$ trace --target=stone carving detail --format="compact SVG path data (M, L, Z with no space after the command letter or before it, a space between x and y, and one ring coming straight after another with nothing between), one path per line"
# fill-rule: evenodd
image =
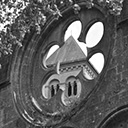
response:
M74 9L74 13L77 14L78 14L81 8L80 7L78 4L74 4L73 9Z
M125 0L98 0L98 3L104 5L102 6L106 6L111 14L116 15L120 15L122 10L123 5L123 1Z
M96 2L101 6L104 8L107 7L108 11L112 14L116 16L121 14L122 9L123 5L123 1L125 0L96 0L98 1L92 0L87 0L83 1L85 2L87 8L89 9L93 7ZM70 4L66 4L69 6L73 5L73 6L76 13L76 9L79 10L78 6L76 6L75 2L71 1L73 0L68 0ZM61 1L61 3L64 3L64 1Z

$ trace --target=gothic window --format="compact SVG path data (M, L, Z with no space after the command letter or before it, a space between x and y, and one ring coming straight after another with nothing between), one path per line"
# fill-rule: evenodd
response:
M81 44L78 40L78 39L80 35L82 28L82 24L79 20L75 20L77 21L72 22L68 27L65 32L64 39L65 42L71 35L73 37L83 52L87 57L87 51L86 44L81 42Z
M76 60L86 60L86 59L88 56L88 49L91 48L96 47L100 42L102 39L104 35L104 26L102 22L98 21L93 23L87 30L84 37L85 37L85 41L82 42L78 40L81 33L82 27L82 22L81 24L80 20L76 20L69 24L69 25L65 31L64 37L64 41L65 43L60 49L58 45L54 45L51 47L46 55L45 62L47 66L50 65L57 63L57 61L63 63L63 61L68 62L72 61L73 62ZM68 72L68 68L70 71L70 68L73 69L73 67L75 67L78 72L83 69L83 76L88 80L92 80L96 78L98 73L99 74L101 73L104 66L104 57L103 53L99 52L95 52L89 59L88 62L90 65L88 65L79 64L78 66L73 66L72 65L68 67L65 72ZM69 81L69 82L65 84L65 90L67 94L67 97L72 97L77 95L77 88L79 88L76 81ZM56 96L57 91L55 90L56 86L50 84L46 86L50 86L49 89L50 87L49 92L47 88L44 88L43 89L43 94L47 95L50 93L51 95L51 99L55 94ZM64 77L64 76L60 74L60 77ZM58 82L58 84L57 83L59 89L60 86ZM80 67L78 70L77 67ZM90 69L90 66L91 65L92 66ZM91 68L92 68L94 69L92 70ZM47 93L49 93L48 94L44 94Z
M59 90L59 88L60 84L58 80L55 79L49 83L49 86L44 86L43 91L43 96L47 99L49 99L55 96Z
M16 57L14 59L14 63L12 69L11 79L15 104L18 111L23 118L36 126L49 126L56 125L68 116L72 116L72 114L76 113L78 107L80 107L87 102L89 96L101 85L101 78L103 78L107 68L107 64L109 61L109 55L113 41L112 35L114 30L113 23L109 25L109 21L113 18L108 15L103 15L107 12L98 5L99 4L93 6L92 8L88 9L85 2L79 2L67 8L67 4L61 9L62 16L57 19L56 15L49 14L46 24L41 28L41 34L30 34L32 39L28 38L28 41L23 48L19 49L16 53ZM77 7L81 6L77 11ZM48 12L45 13L48 15Z
M65 91L62 95L61 97L62 103L66 106L67 106L72 103L74 102L72 101L78 100L76 99L80 96L81 90L82 86L81 88L81 83L79 79L77 79L73 76L69 76L71 77L67 78L66 82L65 86L66 84Z

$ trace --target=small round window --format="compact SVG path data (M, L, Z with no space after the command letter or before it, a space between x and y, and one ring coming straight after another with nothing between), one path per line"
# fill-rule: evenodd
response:
M102 22L97 22L93 24L88 31L86 36L85 41L87 45L88 48L91 48L97 45L101 40L103 36L104 32L104 26Z

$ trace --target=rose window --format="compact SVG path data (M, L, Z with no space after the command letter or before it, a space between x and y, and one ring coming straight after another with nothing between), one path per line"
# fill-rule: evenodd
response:
M17 50L14 60L14 63L12 69L11 79L13 91L14 100L19 114L28 122L34 125L39 126L50 126L55 125L61 123L71 117L85 105L89 97L101 84L102 79L106 71L107 64L109 57L109 53L111 49L113 29L113 25L108 24L112 17L106 16L105 11L95 6L90 9L85 8L85 3L80 2L81 9L76 13L72 7L68 8L62 8L62 16L58 20L53 16L50 15L40 35L36 35L33 31L29 36L24 43L25 44L23 48Z
M82 74L85 79L85 81L90 81L96 79L100 73L101 73L104 66L104 57L103 53L99 52L94 53L87 61L88 53L88 49L91 48L96 47L100 42L102 39L104 35L104 26L102 22L98 21L92 24L88 30L85 36L85 38L83 42L79 41L79 37L81 33L82 25L82 24L79 19L71 23L66 30L64 34L64 42L63 46L59 47L59 45L53 45L46 54L43 59L43 66L47 68L54 65L57 65L57 74L52 75L48 78L47 82L43 85L42 90L42 94L44 98L49 100L54 97L58 93L59 89L62 91L61 102L66 106L70 105L73 101L75 103L76 100L79 99L83 88L79 78L77 77L80 72L82 72Z

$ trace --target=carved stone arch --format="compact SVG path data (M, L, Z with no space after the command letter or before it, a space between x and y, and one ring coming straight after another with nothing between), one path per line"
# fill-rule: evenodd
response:
M106 64L101 74L97 73L90 63L87 62L87 60L84 61L85 67L87 63L87 68L94 73L94 80L90 81L86 79L83 79L82 69L75 77L81 80L84 87L80 96L78 96L78 100L73 100L69 106L64 105L60 102L60 96L63 89L58 91L57 101L55 98L51 98L48 104L48 99L45 99L42 95L42 86L46 83L48 79L52 79L51 77L55 78L59 78L59 74L57 70L59 64L57 63L49 68L44 69L41 62L43 57L53 44L58 44L62 49L64 45L63 36L65 29L69 24L66 24L75 20L85 18L84 11L88 16L88 23L85 19L85 21L80 20L83 22L83 33L80 35L82 40L85 35L85 30L89 23L89 22L93 21L93 17L99 19L99 18L103 20L105 27L105 35L101 43L94 48L89 50L90 53L88 59L99 49L104 52L106 63L110 62L109 61L110 55L109 55L112 49L113 44L114 40L115 29L114 22L115 24L114 16L108 14L106 8L101 7L98 3L95 3L88 5L88 2L79 1L70 6L66 5L60 9L63 16L57 20L55 16L49 15L48 16L46 24L42 28L41 34L37 35L34 29L32 31L24 41L24 46L21 48L16 48L11 71L11 75L12 92L15 104L17 111L22 118L29 123L35 126L51 126L58 125L66 121L71 118L79 111L85 106L86 102L91 94L97 89L100 84L101 80L104 76L107 69L107 65ZM75 4L78 4L81 8L81 10L75 10L74 7ZM64 63L63 71L68 70L67 64ZM77 68L83 64L83 61L80 61L81 65L78 65ZM75 65L75 67L78 63L74 61ZM114 23L109 24L112 20ZM106 39L110 40L107 43ZM101 10L105 10L102 13ZM53 101L56 103L54 105ZM90 11L92 14L89 14ZM96 16L93 14L97 14ZM111 37L111 39L108 38ZM70 66L69 69L70 71Z

